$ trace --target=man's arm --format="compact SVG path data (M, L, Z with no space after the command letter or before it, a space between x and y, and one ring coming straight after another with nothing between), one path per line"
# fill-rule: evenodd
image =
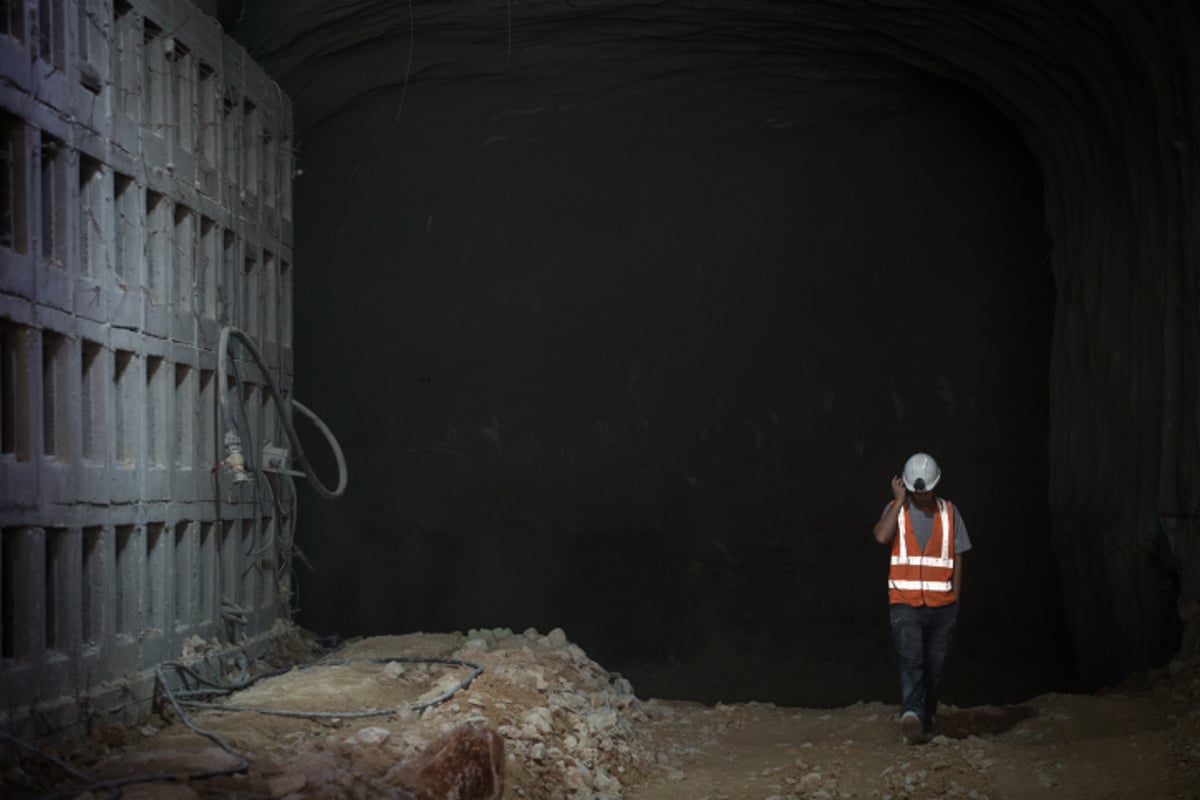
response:
M964 553L957 553L954 558L954 569L952 579L952 588L956 602L961 599L962 572L962 568Z
M906 498L906 489L900 477L895 475L891 482L894 499L892 504L873 528L873 535L876 541L881 544L887 544L892 540L897 530L897 520Z

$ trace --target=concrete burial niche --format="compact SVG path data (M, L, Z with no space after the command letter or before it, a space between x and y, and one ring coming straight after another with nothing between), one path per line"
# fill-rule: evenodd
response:
M1138 12L1098 0L1068 9L1028 1L997 10L933 3L623 4L583 10L562 4L255 3L233 32L293 98L300 151L295 246L308 268L296 294L297 391L324 410L353 462L355 489L338 505L305 504L300 543L319 569L301 577L302 624L346 634L499 626L563 627L592 655L649 695L821 705L892 697L892 655L884 614L885 555L868 534L905 456L921 448L937 455L972 535L958 645L947 678L948 702L1008 701L1049 689L1097 687L1163 661L1184 646L1196 575L1195 368L1195 233L1195 103L1186 104L1195 16L1182 2Z

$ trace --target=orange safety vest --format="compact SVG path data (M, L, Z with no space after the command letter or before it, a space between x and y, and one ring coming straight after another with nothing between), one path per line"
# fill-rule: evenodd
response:
M942 606L955 602L952 581L954 569L954 511L950 502L938 498L932 533L923 552L919 548L909 517L907 503L897 517L897 531L893 539L890 571L888 576L889 602L918 606Z

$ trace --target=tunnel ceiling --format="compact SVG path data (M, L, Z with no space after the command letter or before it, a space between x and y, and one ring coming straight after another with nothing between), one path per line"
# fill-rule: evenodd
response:
M501 82L538 82L568 71L577 79L577 99L600 105L636 102L650 80L703 69L718 92L745 91L794 79L897 78L922 72L964 85L996 105L1021 133L1041 170L1045 191L1045 225L1054 245L1049 260L1057 291L1050 378L1050 498L1057 555L1083 679L1094 686L1200 645L1200 549L1197 545L1200 424L1200 333L1197 282L1200 119L1200 10L1188 0L1059 2L1055 1L697 2L693 3L437 2L260 0L248 6L234 33L293 99L302 162L321 158L304 150L304 135L351 108L387 96L401 120L409 87L477 86L480 114L488 114L489 89Z

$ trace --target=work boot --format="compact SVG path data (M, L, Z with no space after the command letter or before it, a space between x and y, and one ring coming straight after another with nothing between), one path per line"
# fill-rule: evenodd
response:
M903 713L900 718L900 723L901 731L906 741L910 744L919 744L927 741L923 724L919 716L915 712L910 710Z

